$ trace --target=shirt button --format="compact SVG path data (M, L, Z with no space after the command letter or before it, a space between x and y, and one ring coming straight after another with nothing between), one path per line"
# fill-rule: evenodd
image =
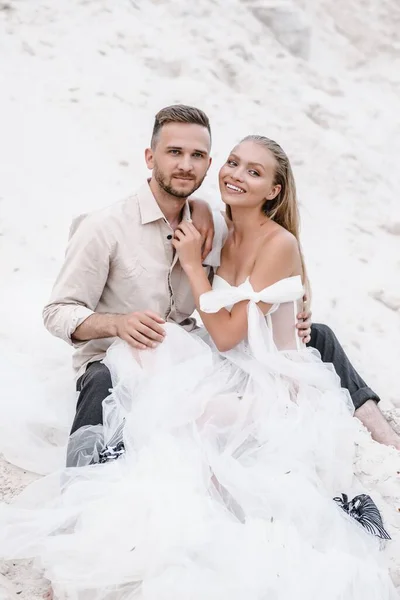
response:
M170 234L168 236L167 234L167 239L170 240L171 240L173 236Z

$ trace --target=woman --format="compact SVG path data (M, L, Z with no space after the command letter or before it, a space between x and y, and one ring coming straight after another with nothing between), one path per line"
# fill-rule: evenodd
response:
M201 266L201 238L191 223L182 223L173 243L185 270L208 335L192 335L173 324L166 324L166 341L155 350L137 351L118 340L110 349L105 360L113 379L113 391L103 404L104 432L93 426L74 434L75 451L90 460L87 448L104 435L108 450L99 457L105 464L69 469L31 485L14 507L3 506L0 515L0 554L12 557L38 556L57 593L81 600L182 599L248 600L255 599L393 600L397 595L379 551L380 540L366 531L332 499L342 493L362 491L352 477L353 441L359 433L348 393L341 389L336 375L309 351L299 347L295 330L296 303L308 284L298 238L298 216L294 181L288 159L280 147L269 139L251 135L235 147L220 172L221 196L227 206L228 232L212 287ZM377 520L375 529L383 538L385 533Z

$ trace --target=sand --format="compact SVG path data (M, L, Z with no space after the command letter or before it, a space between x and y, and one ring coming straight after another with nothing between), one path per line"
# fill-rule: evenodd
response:
M398 363L400 348L400 218L398 157L400 152L400 6L397 0L378 0L218 1L106 0L4 0L0 2L0 258L1 295L0 350L18 365L26 384L33 377L56 410L73 411L74 399L69 347L43 330L40 313L61 263L71 219L78 214L115 201L133 191L147 174L142 154L150 135L154 113L164 105L179 102L197 105L209 114L213 126L214 165L199 193L217 207L216 173L230 148L243 134L260 133L279 140L292 159L301 199L303 243L313 288L313 320L330 324L369 385L379 393L390 418L399 417ZM400 505L399 454L394 451L383 459L381 447L360 442L358 467L366 487L382 486L387 473L389 506L382 507L389 527L398 534L400 526L393 499ZM27 563L1 566L0 598L38 598L46 585ZM7 501L30 481L33 476L0 460L0 489ZM388 552L394 579L400 586L399 537Z

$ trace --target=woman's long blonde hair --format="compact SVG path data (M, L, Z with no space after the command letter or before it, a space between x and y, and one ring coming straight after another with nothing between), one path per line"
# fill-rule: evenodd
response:
M272 200L267 200L261 208L264 214L294 235L298 242L302 268L303 282L309 300L311 300L311 291L300 241L300 217L299 213L296 186L291 165L288 157L279 144L272 140L266 137L258 135L249 135L242 139L240 143L248 141L254 142L264 147L272 153L276 162L274 185L280 185L281 189L277 196ZM227 206L227 215L231 219L231 211L229 206Z

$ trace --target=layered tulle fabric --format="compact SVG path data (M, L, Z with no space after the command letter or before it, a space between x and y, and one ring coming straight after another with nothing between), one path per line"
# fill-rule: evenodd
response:
M13 504L0 506L0 555L12 558L37 557L58 594L79 600L290 600L394 600L397 596L387 570L379 541L349 517L332 499L344 492L350 496L363 491L353 478L352 467L356 426L348 393L340 388L338 377L307 349L278 351L273 331L255 303L260 299L271 304L293 303L302 292L298 281L284 280L278 287L252 298L248 283L239 290L216 278L217 290L207 296L204 307L211 312L249 298L249 339L221 357L208 337L190 334L175 325L166 324L166 340L154 351L137 352L120 340L109 349L105 360L113 379L113 391L104 403L104 426L80 430L71 438L69 448L81 467L62 470L31 485ZM102 447L122 435L125 452L119 459L105 464L91 464Z
M25 356L16 354L11 356L5 344L4 349L0 349L0 453L11 463L19 467L42 475L53 472L64 465L67 441L76 402L75 387L72 378L71 369L67 368L50 371L40 380Z

